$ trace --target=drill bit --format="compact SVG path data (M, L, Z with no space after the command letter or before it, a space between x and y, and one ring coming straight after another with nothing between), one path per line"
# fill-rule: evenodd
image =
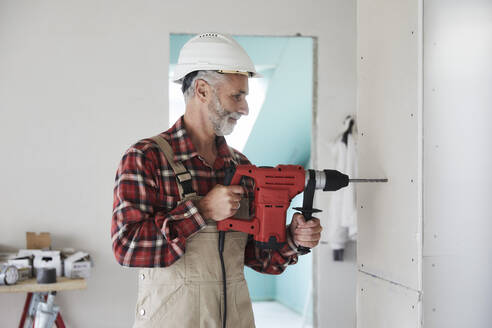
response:
M383 183L388 182L388 178L378 178L364 179L354 178L352 179L347 175L335 170L326 169L322 171L320 170L308 170L306 176L306 187L312 173L315 180L315 189L321 189L324 191L336 191L347 186L350 183L368 182L375 183Z
M349 183L383 183L388 182L388 180L387 178L379 179L363 179L355 178L353 179L349 179Z

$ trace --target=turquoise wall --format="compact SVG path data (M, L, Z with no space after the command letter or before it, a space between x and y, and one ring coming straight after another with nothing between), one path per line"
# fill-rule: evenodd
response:
M246 145L244 151L251 161L257 165L298 164L305 166L309 163L311 144L312 108L312 71L313 67L312 56L312 38L283 38L285 42L281 55L270 78L266 98L255 125Z
M254 62L258 71L264 75L268 82L268 88L265 100L243 152L256 166L284 164L295 164L307 166L310 158L312 117L313 69L313 39L305 37L255 37L239 36L234 38L243 46ZM261 274L245 267L245 274L252 301L275 300L302 314L308 290L312 279L312 258L310 254L300 257L298 264L289 267L282 275L276 276ZM170 63L172 67L177 63L180 48L193 36L180 34L170 36ZM302 206L302 196L293 201L293 206ZM294 211L289 209L287 220L289 223Z

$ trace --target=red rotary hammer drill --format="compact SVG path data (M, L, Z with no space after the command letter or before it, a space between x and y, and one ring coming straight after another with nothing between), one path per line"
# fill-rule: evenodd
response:
M217 222L217 229L221 231L231 230L244 232L254 235L254 240L259 247L267 249L280 249L286 242L286 213L293 198L304 191L303 208L293 208L300 211L306 220L312 219L312 214L321 211L313 208L314 191L320 189L324 191L335 191L347 186L351 182L387 182L387 179L350 179L347 175L335 170L306 170L300 165L279 165L275 167L257 167L253 165L239 165L235 167L231 167L226 170L224 185L239 185L242 177L248 177L254 180L254 216L250 220L230 218ZM299 253L309 253L309 248L301 246L297 249Z

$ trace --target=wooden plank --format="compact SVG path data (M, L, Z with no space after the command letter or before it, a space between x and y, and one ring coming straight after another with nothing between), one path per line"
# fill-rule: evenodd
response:
M57 277L57 282L52 284L38 284L35 279L31 279L24 281L22 281L14 285L8 285L0 286L0 293L17 293L40 292L60 291L71 290L78 290L87 288L87 283L85 279L72 279L64 277Z

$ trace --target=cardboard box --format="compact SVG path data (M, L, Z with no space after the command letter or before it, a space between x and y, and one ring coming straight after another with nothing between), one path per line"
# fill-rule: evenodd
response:
M46 251L35 249L25 249L18 252L18 257L21 257L33 255L34 257L33 265L34 269L34 276L36 276L37 269L42 268L56 268L56 273L59 278L62 274L62 264L60 256L60 251Z
M79 251L74 254L67 257L64 261L64 275L69 278L88 278L90 275L92 264L89 254L84 252Z
M30 257L23 257L19 258L11 259L7 261L8 264L16 266L17 268L26 267L32 267L32 265L33 257L29 256Z
M16 258L31 257L34 259L35 255L40 253L41 251L42 250L32 249L22 249L18 251Z
M40 251L39 255L35 255L34 262L34 267L35 271L41 268L56 268L57 277L60 277L62 274L62 265L60 255L60 251Z
M51 245L51 237L49 232L42 232L39 234L32 232L26 232L26 248L29 249L50 249Z

